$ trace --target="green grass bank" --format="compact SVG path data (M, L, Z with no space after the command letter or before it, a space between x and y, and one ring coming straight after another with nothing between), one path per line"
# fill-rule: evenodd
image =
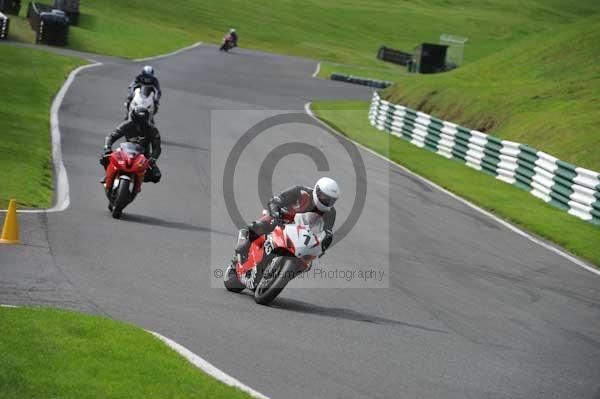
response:
M170 399L185 398L251 398L240 390L226 385L205 374L149 333L131 325L101 317L90 316L67 311L37 308L0 308L0 397L5 399L40 398L82 399L87 398Z
M526 192L468 167L457 161L447 159L371 127L367 117L369 106L369 102L343 101L324 101L312 103L312 108L317 116L343 134L353 140L386 156L416 173L476 204L561 246L574 254L600 266L600 227L590 224L557 209L532 196Z
M447 120L509 140L528 144L564 160L589 169L600 171L600 48L600 15L596 15L571 24L562 26L543 35L532 36L502 51L448 73L396 80L397 84L383 92L384 97L389 101L411 107Z
M71 70L86 63L77 59L56 55L44 51L1 45L0 50L0 84L2 91L0 98L0 161L0 208L6 208L9 199L14 198L20 207L50 207L52 200L52 171L50 133L50 108L53 97L58 91Z
M505 0L501 2L490 0L475 1L467 0L401 0L393 2L382 0L333 0L325 1L261 0L249 2L242 0L187 0L153 1L133 0L116 2L111 0L87 0L81 4L82 17L80 27L73 27L71 34L71 47L82 50L135 58L167 52L198 41L218 43L224 32L233 26L241 33L241 46L275 52L355 65L378 65L385 68L396 68L392 65L375 60L376 51L382 44L410 51L418 44L425 41L437 41L441 33L451 33L470 37L470 42L466 57L468 61L476 60L507 47L532 33L554 28L559 24L573 21L597 10L597 1L583 0L568 3L561 0Z

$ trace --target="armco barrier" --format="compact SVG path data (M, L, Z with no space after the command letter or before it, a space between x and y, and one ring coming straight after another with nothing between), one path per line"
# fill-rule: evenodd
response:
M395 63L401 65L407 66L411 60L413 56L411 53L404 52L399 50L397 50L383 46L381 46L377 54L377 58L386 61Z
M9 18L5 15L1 13L0 14L0 39L5 40L7 39L9 32L9 28L10 22Z
M469 166L527 191L546 202L584 220L600 226L600 174L568 163L526 145L504 140L439 119L403 106L392 104L382 99L376 92L373 97L369 115L370 123L377 128L448 158L460 160Z
M384 89L393 84L392 82L377 80L366 78L352 76L343 74L333 73L330 77L331 80L340 81L350 83L363 85L371 87L376 88Z

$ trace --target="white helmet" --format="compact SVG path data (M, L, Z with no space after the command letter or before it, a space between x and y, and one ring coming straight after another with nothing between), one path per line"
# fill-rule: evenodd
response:
M154 69L152 66L148 65L147 65L143 67L142 74L148 76L154 76Z
M336 181L330 178L326 177L321 177L316 183L314 187L313 194L313 200L318 210L325 212L330 211L336 201L339 197L340 193L339 187Z
M235 33L235 29L231 28L229 31L229 33Z

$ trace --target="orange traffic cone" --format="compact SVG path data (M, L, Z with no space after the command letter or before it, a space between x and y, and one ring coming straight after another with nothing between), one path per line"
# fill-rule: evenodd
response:
M7 213L5 219L4 224L0 238L0 244L21 244L19 237L19 233L17 216L16 207L16 202L14 199L10 199L9 205Z

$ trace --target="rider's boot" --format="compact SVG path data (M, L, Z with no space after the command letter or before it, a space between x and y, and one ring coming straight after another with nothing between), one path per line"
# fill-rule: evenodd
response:
M239 231L237 244L235 248L235 252L239 257L240 263L244 263L246 262L251 242L249 235L249 229L240 229Z

